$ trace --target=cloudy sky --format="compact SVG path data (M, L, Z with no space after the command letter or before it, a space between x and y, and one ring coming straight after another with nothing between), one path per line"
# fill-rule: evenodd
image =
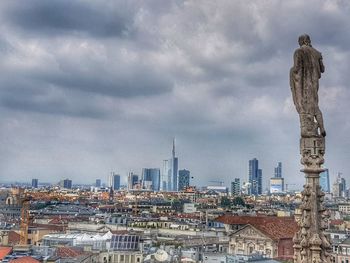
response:
M223 180L228 184L235 176L247 180L248 160L255 157L259 159L265 182L273 175L273 169L278 161L282 161L287 183L301 185L304 180L299 171L299 121L291 99L288 76L298 36L304 33L310 34L314 46L323 53L326 70L320 82L320 106L324 116L327 133L326 164L332 176L339 172L349 179L350 161L349 115L350 51L350 1L293 1L242 1L171 1L155 0L115 1L29 0L23 1L1 0L0 8L0 181L28 181L35 176L41 181L56 182L66 177L72 178L75 183L92 183L97 178L105 180L112 170L126 177L128 171L141 172L142 167L162 167L162 160L170 157L172 138L176 136L179 167L191 170L196 185L205 185L210 180Z

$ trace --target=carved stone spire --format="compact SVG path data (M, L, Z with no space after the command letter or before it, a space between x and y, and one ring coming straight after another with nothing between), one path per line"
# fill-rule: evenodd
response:
M324 232L328 215L323 205L324 194L321 189L319 181L320 173L324 171L322 167L324 162L325 146L325 134L321 112L318 107L318 98L317 96L319 74L318 78L310 78L306 83L295 81L299 78L292 78L290 82L294 81L292 88L293 97L301 122L301 135L300 144L301 164L305 167L301 170L305 175L306 183L302 192L302 203L299 208L301 217L298 222L300 229L293 238L294 246L294 262L299 263L331 263L330 250L331 250L330 239ZM297 61L291 70L291 74L299 74L302 79L308 78L308 72L312 71L315 75L314 66L321 67L319 71L321 74L324 70L320 53L314 53L319 55L318 61L310 61L311 56L307 54L314 51L307 50L311 48L311 42L309 38L310 46L303 49L304 42L300 43L302 47L296 51L297 55ZM303 93L307 89L312 90L307 93ZM296 66L303 68L297 71ZM312 91L317 92L312 95ZM304 116L308 117L307 121Z

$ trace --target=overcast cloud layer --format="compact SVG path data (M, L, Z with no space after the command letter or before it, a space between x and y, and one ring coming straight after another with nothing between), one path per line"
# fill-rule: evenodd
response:
M106 179L110 172L114 171L126 177L128 171L139 173L143 167L162 167L162 160L170 157L172 137L176 137L179 166L190 170L197 185L205 185L210 180L223 180L228 184L235 176L247 180L248 160L255 157L261 161L265 187L277 162L282 161L287 183L300 185L305 181L299 170L299 121L291 99L288 74L299 34L310 33L314 46L323 53L326 72L320 81L320 105L324 115L327 134L326 164L333 176L340 171L349 180L350 161L349 115L350 51L350 1L244 1L110 1L32 0L22 1L2 0L0 4L0 171L1 181L28 181L35 177L42 181L56 182L66 177L72 178L74 183L93 183L96 178Z

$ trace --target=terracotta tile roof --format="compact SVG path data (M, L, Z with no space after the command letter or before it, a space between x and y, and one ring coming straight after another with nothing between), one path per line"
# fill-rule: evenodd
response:
M294 234L298 231L299 227L295 221L294 217L284 217L262 216L240 216L228 215L224 215L217 218L216 221L226 224L233 225L245 225L249 224L251 225L274 240L277 240L285 238L293 238Z
M56 225L60 224L58 225L66 224L68 223L67 219L58 218L54 218L52 219L47 223L50 224Z
M7 255L11 253L12 249L12 247L0 247L0 260L1 260Z
M81 250L69 247L57 247L56 252L56 256L58 256L64 258L72 257L76 257L85 253Z
M330 220L330 225L342 225L344 222L344 220L336 219L334 220Z
M14 245L19 244L20 240L20 234L16 233L18 232L13 231L9 231L8 236L8 244L10 245Z
M10 263L39 263L41 262L29 256L24 256L26 257L23 257L11 260Z
M125 235L129 233L127 230L112 230L110 231L112 234L119 235Z
M174 217L183 218L196 219L200 219L200 216L195 214L179 214L176 216Z

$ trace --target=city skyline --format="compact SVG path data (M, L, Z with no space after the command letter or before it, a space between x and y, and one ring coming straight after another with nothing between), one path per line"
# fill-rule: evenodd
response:
M169 157L169 142L173 137L177 138L180 166L189 169L195 186L214 179L224 180L227 185L236 177L247 180L248 171L247 160L257 157L264 172L264 190L268 179L273 176L275 163L282 161L285 183L292 181L301 186L304 180L298 155L299 123L291 98L288 75L293 51L298 46L297 39L300 34L309 33L314 46L323 52L326 69L320 88L320 106L323 110L327 133L326 167L330 169L330 180L334 181L334 173L349 171L348 157L349 99L348 79L350 34L348 30L350 3L325 1L270 1L246 3L246 1L198 2L173 1L121 2L101 1L97 3L81 1L44 1L30 0L25 2L1 1L0 6L2 29L0 48L2 73L0 77L0 144L0 176L3 181L28 181L36 177L41 182L56 182L67 177L76 182L94 182L96 178L106 178L112 170L124 178L130 170L139 173L143 167L162 167L162 160Z
M120 179L120 186L126 186L128 189L129 181L128 182L130 174L134 176L142 178L144 170L159 170L160 176L160 181L162 178L162 173L164 173L159 166L157 169L155 165L150 167L144 167L134 171L130 171L125 174L120 174L115 170L110 171L105 175L101 175L100 178L93 178L91 182L87 182L84 179L80 180L74 180L73 185L92 185L96 186L96 182L99 180L100 186L104 185L108 187L111 183L113 175L117 175ZM277 162L277 167L275 167L271 173L271 177L267 177L270 175L262 176L262 180L261 193L262 193L269 189L270 183L270 178L279 178L278 176L282 175L282 162ZM253 161L257 162L260 167L259 161L256 157L250 160L245 161L249 161L247 165L247 172L242 176L237 177L243 182L248 183L253 179L250 179L250 163ZM7 180L1 180L0 178L0 183L13 183L15 182L27 184L33 184L33 180L40 180L40 184L43 181L39 178L26 178L26 180L19 180L15 181ZM206 181L203 181L198 184L192 183L191 185L200 187L210 185L214 178L210 178ZM336 180L341 172L335 172L329 173L329 169L326 168L327 173L330 180ZM50 180L44 180L43 183L46 184L58 185L63 180L63 177L58 180ZM291 179L290 182L286 184L292 186L290 190L298 190L301 186L294 183ZM222 182L226 184L226 180L230 185L234 177L228 177L226 178L222 178ZM174 138L173 141L172 158L175 157L175 149ZM163 160L163 167L165 161L170 163L171 159ZM181 167L177 167L178 171L183 170L187 170ZM64 178L71 179L70 177L64 176ZM259 168L257 171L261 171L262 174L262 169ZM193 182L193 176L192 176L191 182ZM169 191L167 187L165 191ZM162 191L161 187L158 188ZM178 160L177 156L175 160Z

